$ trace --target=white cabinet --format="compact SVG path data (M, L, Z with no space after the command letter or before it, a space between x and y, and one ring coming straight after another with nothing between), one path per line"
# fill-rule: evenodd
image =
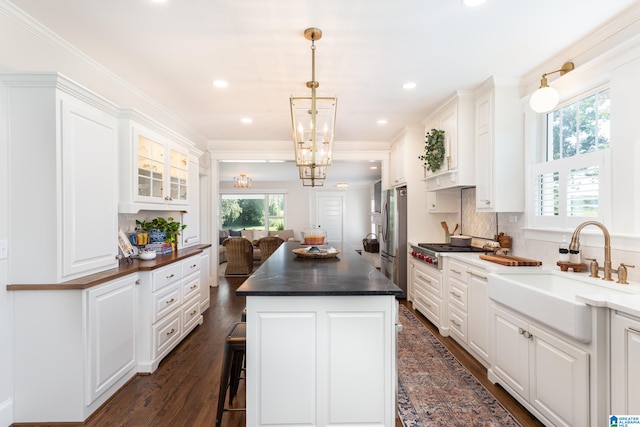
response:
M246 426L301 425L330 426L394 426L396 410L396 329L397 301L393 295L347 296L251 296L247 297L247 399Z
M443 190L441 191L433 191L427 193L427 210L431 213L455 213L460 212L461 202L460 190Z
M611 318L611 343L610 347L611 359L611 376L610 380L611 394L611 414L621 415L640 414L640 319L612 311Z
M475 147L474 126L475 106L473 93L466 91L456 91L435 110L425 121L425 134L434 128L445 131L445 158L440 169L434 172L429 170L425 179L425 187L427 191L435 191L455 187L475 185Z
M156 370L161 360L187 335L198 325L202 323L201 306L201 255L197 254L155 270L139 272L140 284L137 289L139 304L137 353L138 371L143 372L152 372Z
M210 305L210 288L213 282L212 278L211 267L211 250L209 246L203 249L201 256L201 264L200 268L201 274L201 280L200 285L201 289L200 306L200 312L203 313Z
M419 261L413 261L414 266L412 282L413 296L413 304L414 308L426 317L442 332L444 318L443 317L444 308L442 282L442 275L440 271Z
M32 75L3 74L0 78L6 92L8 152L8 164L25 166L9 168L8 201L11 229L9 267L11 283L56 283L117 267L117 130L116 107L56 73ZM37 254L38 268L33 268L35 250Z
M476 207L477 211L500 212L522 212L524 208L524 143L522 110L519 95L519 84L517 80L492 77L478 87L475 114L476 132L475 148L476 194Z
M189 247L200 243L200 220L199 197L199 166L197 157L193 155L189 155L189 175L188 179L190 196L189 197L189 209L182 214L182 224L187 225L187 227L181 232L182 242L182 247Z
M449 325L451 336L485 366L489 367L489 331L490 327L488 309L489 303L487 273L485 269L460 261L446 258L446 285L448 293Z
M65 290L46 288L13 292L15 352L14 369L14 423L60 422L81 423L131 378L136 374L135 352L136 340L136 273L86 289L70 287Z
M492 381L500 383L522 403L528 405L554 426L590 426L589 405L590 394L589 371L589 353L568 339L562 338L532 321L528 321L516 313L494 303L491 308L493 335L492 343L493 347L491 367L489 371L489 377Z
M407 169L406 167L407 157L407 143L405 139L399 139L393 143L390 155L390 182L392 187L401 184L406 183L407 179L406 173Z
M122 110L120 114L119 189L119 213L135 213L142 209L153 210L184 211L190 209L190 199L193 195L192 182L191 183L193 162L189 158L189 151L193 144L133 110ZM197 177L198 167L195 171Z
M488 282L486 270L475 267L467 268L468 280L468 345L470 350L485 366L489 366L490 361L489 352L489 336L490 322L489 311Z

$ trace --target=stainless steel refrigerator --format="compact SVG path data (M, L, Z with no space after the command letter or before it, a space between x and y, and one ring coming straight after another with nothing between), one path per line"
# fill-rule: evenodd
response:
M403 290L402 298L406 298L407 288L407 188L404 186L383 191L382 198L382 237L380 242L381 264L381 272Z

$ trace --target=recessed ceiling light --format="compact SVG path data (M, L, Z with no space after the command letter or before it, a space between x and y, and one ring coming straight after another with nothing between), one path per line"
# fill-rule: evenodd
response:
M370 166L371 171L372 170L375 170L379 168L376 166Z
M246 117L241 119L241 122L245 124L250 124L254 121L250 118Z
M416 88L417 84L414 82L408 82L402 85L403 90L404 89L406 89L408 90Z
M461 0L462 5L466 6L467 7L475 7L480 5L486 2L486 0Z
M163 3L167 2L167 0L151 0L152 3Z
M215 80L212 82L213 86L214 86L218 88L224 88L228 87L228 82L224 80Z
M377 119L377 124L382 125L387 124L387 119L379 119L378 121Z

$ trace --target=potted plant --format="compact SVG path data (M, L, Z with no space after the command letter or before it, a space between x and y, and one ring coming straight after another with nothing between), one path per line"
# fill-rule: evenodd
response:
M166 219L161 217L157 217L149 221L144 220L142 221L136 220L136 225L141 229L149 232L150 243L170 242L175 250L177 250L178 237L187 226L187 225L174 220L171 216Z
M444 139L445 130L431 129L427 134L425 138L425 150L424 154L418 157L423 163L425 171L425 178L427 170L434 172L438 171L442 165L445 155L445 137Z

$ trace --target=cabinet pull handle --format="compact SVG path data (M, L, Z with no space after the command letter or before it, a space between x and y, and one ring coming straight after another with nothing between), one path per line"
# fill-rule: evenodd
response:
M640 334L640 329L633 327L629 326L628 329L633 332Z
M457 274L461 274L461 272L457 270L453 269L450 269L450 271Z
M196 289L197 287L197 285L195 284L191 286L190 289Z
M171 274L165 277L168 279L175 277L174 276L174 274Z
M427 283L430 284L432 283L430 279L420 274L419 273L418 277Z
M451 319L451 323L452 323L456 326L460 327L462 325L454 319Z
M137 285L140 285L141 283L141 279L137 279L134 283Z
M168 336L169 336L176 332L177 331L173 328L165 334Z
M526 331L522 328L520 327L517 329L519 330L519 334L523 335Z
M176 299L172 298L171 299L166 301L166 304L170 304L176 301L174 300Z
M193 310L190 314L190 316L194 316L197 312L197 310Z
M488 200L484 199L486 200L482 200L480 201L486 205L490 205L491 204L490 200Z
M197 264L194 264L190 266L190 268L194 268L197 267Z
M469 274L483 279L487 279L487 275L479 272L477 271L472 270L468 270L468 272Z
M529 331L525 331L523 335L524 335L525 338L529 339L533 337L533 336Z
M426 307L431 308L431 304L430 304L426 301L421 298L419 298L419 301L423 303Z
M450 291L450 295L451 294L456 297L460 298L461 296L461 295L453 291Z

